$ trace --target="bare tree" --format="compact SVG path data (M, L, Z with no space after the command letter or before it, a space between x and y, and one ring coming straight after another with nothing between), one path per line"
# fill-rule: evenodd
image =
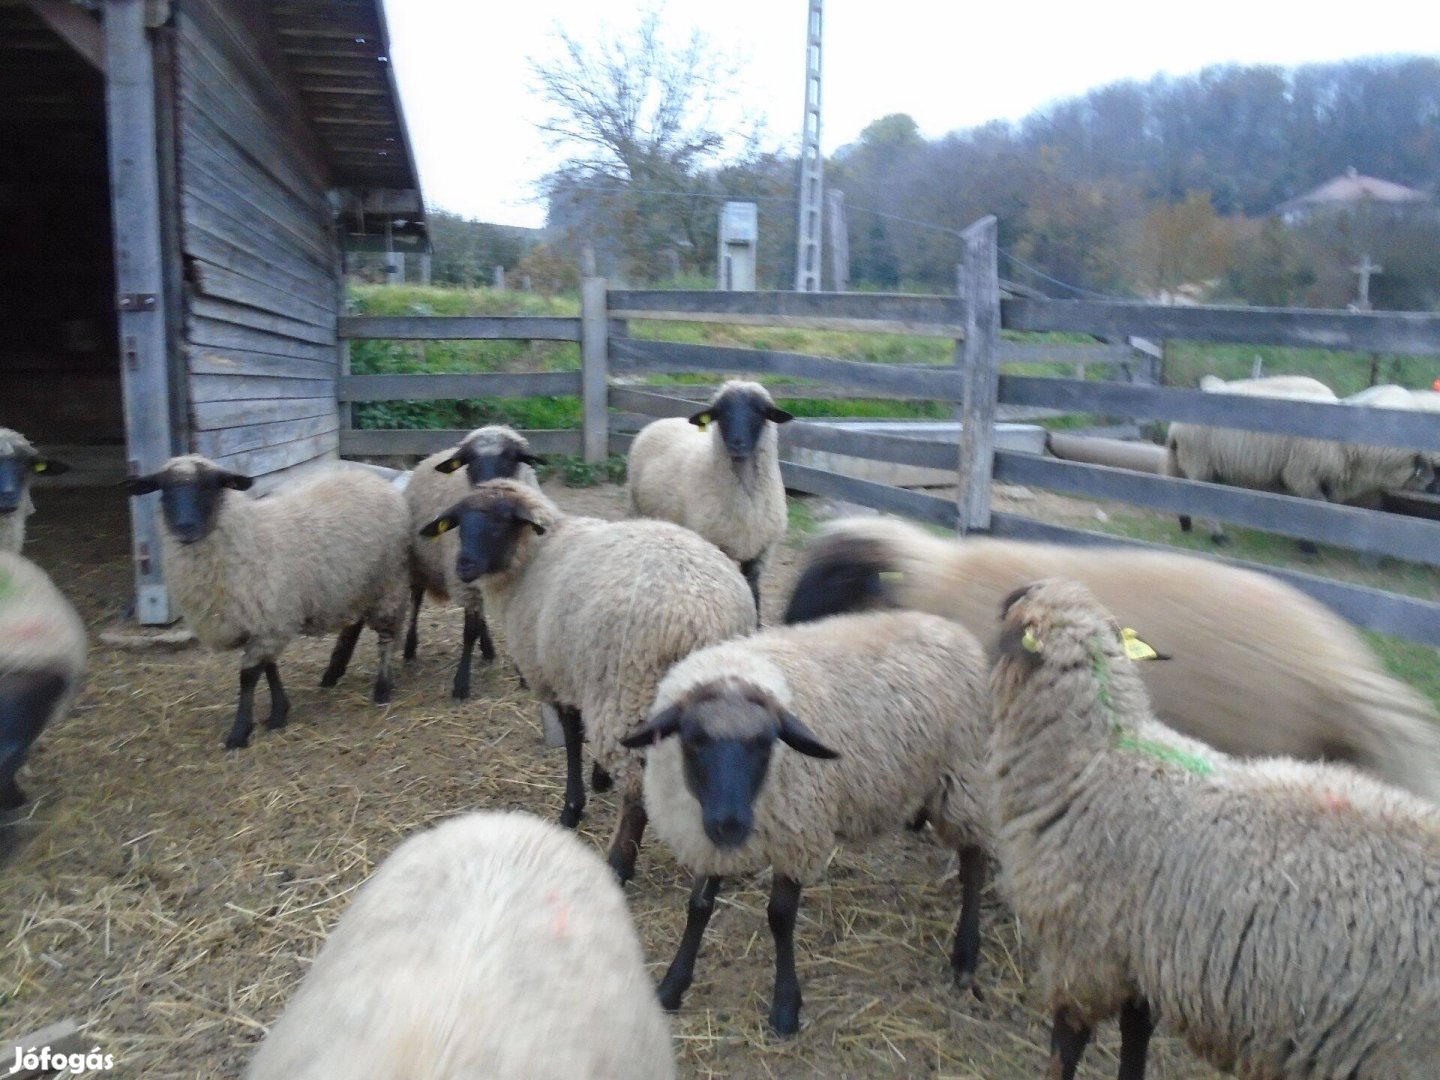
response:
M689 245L699 226L697 216L714 210L696 204L704 169L730 141L714 117L716 106L731 98L736 65L697 30L679 45L667 42L658 13L649 11L632 28L595 42L582 42L563 29L555 30L556 54L546 59L531 58L532 71L551 114L539 125L552 146L569 151L569 158L547 183L552 200L563 191L570 200L589 202L588 227L605 230L622 249L630 274L649 277L668 263L666 250ZM591 199L575 199L588 187Z

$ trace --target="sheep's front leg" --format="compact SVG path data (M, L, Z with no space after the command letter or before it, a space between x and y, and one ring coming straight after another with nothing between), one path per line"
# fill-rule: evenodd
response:
M624 784L616 826L607 859L622 886L632 879L643 835L648 823L648 815L644 806L642 777L639 769L632 769Z
M1155 1025L1148 1003L1141 999L1131 999L1122 1008L1119 1021L1121 1039L1120 1060L1117 1080L1144 1080L1148 1047Z
M395 640L392 626L385 624L376 628L378 643L378 671L373 690L372 699L375 704L388 704L391 699L393 687L392 671Z
M418 646L418 618L422 605L425 593L424 587L419 586L411 586L411 617L404 646L403 657L406 661L413 660L417 654Z
M767 910L768 922L774 939L776 954L776 971L770 1019L771 1026L780 1036L794 1035L799 1030L799 1016L802 1000L794 955L794 932L797 919L801 888L799 883L782 875L775 874Z
M689 901L686 923L679 948L658 989L658 996L663 1008L673 1012L680 1008L684 995L692 983L694 968L703 935L713 913L716 898L723 879L718 876L698 875L695 879Z
M482 612L466 609L464 616L464 623L462 653L452 687L452 697L457 700L465 700L469 697L473 654L476 641L484 635L484 640L488 643Z
M1092 1035L1091 1028L1072 1017L1068 1007L1060 1006L1055 1009L1051 1040L1051 1057L1050 1080L1073 1080L1082 1055Z
M753 559L740 562L740 570L750 588L755 605L757 622L761 619L761 605L760 582L766 557L763 554Z
M982 848L972 845L961 849L959 854L962 889L962 904L956 927L951 959L952 971L957 988L962 990L969 988L977 998L982 995L975 983L980 947L980 899L987 875L986 855Z
M290 704L279 675L277 663L273 661L267 661L262 665L270 696L271 712L263 723L266 728L272 730L283 728L288 724L288 716Z
M228 749L235 749L247 747L253 729L254 691L266 663L262 662L249 667L242 667L240 671L240 694L234 723L224 745Z
M320 682L321 688L331 688L336 685L347 669L360 634L364 627L364 620L362 619L343 629L338 635L326 670Z
M559 821L563 827L575 829L582 818L586 800L582 768L583 729L580 711L572 706L556 704L556 708L564 734L567 763L565 802Z

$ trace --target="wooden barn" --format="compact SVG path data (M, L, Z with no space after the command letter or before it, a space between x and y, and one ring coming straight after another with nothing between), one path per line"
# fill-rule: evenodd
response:
M0 212L6 237L0 275L8 331L0 338L0 425L19 429L48 451L74 459L78 481L115 482L125 473L147 472L175 453L200 452L268 486L337 455L337 318L343 306L343 252L362 248L427 249L423 205L389 56L382 0L0 0ZM155 625L172 620L160 557L157 499L144 499L132 508L139 618Z

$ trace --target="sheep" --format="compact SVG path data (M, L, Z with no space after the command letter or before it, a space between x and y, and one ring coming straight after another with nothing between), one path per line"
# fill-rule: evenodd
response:
M648 520L609 521L563 514L543 493L518 481L488 480L421 530L427 538L458 529L455 574L462 583L480 582L485 605L505 636L509 653L537 699L556 708L566 737L567 781L561 825L576 827L585 807L585 790L581 774L582 723L596 762L618 784L622 798L608 858L623 884L631 878L646 823L638 758L621 745L621 738L643 719L664 671L694 650L753 630L756 619L750 592L734 563L696 534L671 523Z
M1167 437L1164 475L1268 491L1286 492L1303 498L1349 503L1385 488L1424 487L1434 478L1433 469L1425 457L1408 450L1172 422ZM1211 375L1200 380L1204 392L1334 403L1339 400L1325 384L1304 376L1282 376L1226 383ZM1215 543L1228 542L1219 522L1210 523L1210 536ZM1190 531L1190 515L1179 515L1180 529ZM1300 549L1312 554L1317 550L1312 542L1301 541Z
M760 610L760 580L768 553L785 535L788 519L784 485L779 471L777 425L789 422L793 415L775 406L767 390L757 382L730 380L723 384L705 408L687 419L660 419L645 426L633 441L628 461L628 486L631 515L667 520L694 530L739 563L752 592L757 614Z
M320 686L333 687L344 673L363 627L369 624L379 635L380 663L372 697L378 705L390 701L393 640L405 624L409 551L408 518L402 493L381 477L361 469L330 469L313 478L294 483L258 502L242 495L254 482L196 454L173 458L157 471L125 482L131 497L160 491L164 522L164 553L167 578L178 605L200 641L213 650L242 650L239 704L225 746L230 750L247 747L253 727L253 693L262 672L269 688L272 712L263 725L274 730L288 723L289 704L276 662L294 636L340 632Z
M1440 1031L1440 809L1343 767L1278 759L1244 762L1214 754L1197 756L1154 720L1128 646L1144 644L1125 633L1089 590L1073 582L1049 580L1024 587L1005 600L999 659L991 678L994 714L990 761L1003 892L1042 959L1042 978L1053 1014L1051 1077L1071 1079L1095 1024L1119 1014L1121 1080L1143 1079L1148 1038L1158 1022L1174 1029L1212 1066L1251 1080L1417 1080L1435 1076Z
M696 875L682 943L658 991L664 1007L677 1010L693 976L694 962L723 877L773 868L768 915L776 947L776 979L769 1023L782 1036L798 1031L801 994L794 964L793 936L801 888L821 877L838 840L859 840L894 831L923 814L944 844L959 852L966 887L950 963L958 985L971 986L979 955L978 916L988 839L983 758L989 723L985 657L973 635L955 623L919 612L882 612L842 616L803 626L777 628L698 651L673 667L659 687L650 718L622 743L647 750L644 801L655 830L679 861Z
M54 476L68 471L69 466L59 460L42 457L25 437L12 429L0 427L0 552L18 553L24 544L26 519L35 510L29 492L30 479L35 475Z
M1347 404L1403 410L1440 413L1440 392L1429 390L1410 390L1394 384L1382 384L1365 389L1344 399ZM1433 476L1425 490L1434 493L1440 492L1440 452L1432 450L1423 452Z
M539 487L532 465L542 464L544 459L532 453L528 441L508 426L491 426L473 429L458 445L429 456L419 463L404 491L410 515L412 538L411 577L411 617L403 654L408 661L417 653L419 612L426 592L439 602L459 601L464 609L464 635L462 653L452 686L453 697L460 701L469 697L473 651L478 639L483 660L493 661L496 654L484 617L483 602L478 589L461 585L453 576L454 544L448 538L437 545L418 536L418 530L460 499L474 486L499 476L512 478ZM447 580L447 564L452 572Z
M245 1073L246 1080L332 1080L343 1077L423 1077L427 1080L608 1080L613 1077L669 1080L676 1074L667 1021L652 995L640 943L619 888L590 848L564 831L523 813L486 812L461 815L406 840L381 865L343 915L295 995L263 1041Z
M26 801L15 777L30 747L45 726L65 712L78 687L86 663L88 638L76 610L39 567L16 553L0 551L0 812L16 809Z
M1166 724L1231 754L1246 756L1283 755L1344 760L1418 795L1440 801L1440 722L1428 700L1388 675L1356 631L1326 607L1272 577L1190 555L1123 548L1081 548L987 538L945 539L903 522L876 517L830 523L807 548L785 619L794 623L836 612L891 607L912 608L952 617L978 635L992 653L996 640L993 613L1002 596L1027 581L1061 574L1081 581L1128 625L1145 628L1180 654L1171 663L1147 666L1143 675L1159 716Z

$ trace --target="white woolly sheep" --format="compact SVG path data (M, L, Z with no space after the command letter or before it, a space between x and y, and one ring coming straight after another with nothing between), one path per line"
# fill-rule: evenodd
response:
M1348 404L1403 410L1440 413L1440 392L1429 390L1410 390L1394 384L1383 384L1367 388L1343 400ZM1440 451L1429 450L1422 453L1435 476L1425 490L1433 492L1440 491Z
M29 490L31 478L38 475L49 476L68 472L68 466L59 460L43 458L24 436L12 429L0 427L0 552L20 552L24 542L26 519L34 510Z
M794 963L793 938L801 888L821 877L838 840L857 841L896 831L921 815L961 858L964 895L951 961L957 984L970 986L977 964L979 903L989 837L983 761L989 722L985 658L973 634L947 620L917 612L882 612L839 617L804 626L778 628L696 652L672 668L659 687L652 716L623 742L646 752L645 803L654 830L695 878L683 940L659 990L665 1008L679 1009L723 877L774 869L768 912L776 947L776 979L770 1022L779 1034L798 1031L801 994Z
M0 552L0 811L12 810L26 801L15 777L30 747L45 726L64 713L76 691L85 666L88 645L84 626L72 605L36 565L16 553Z
M526 814L488 812L460 816L407 840L383 862L342 916L289 1005L271 1029L245 1074L246 1080L335 1080L342 1077L525 1080L669 1080L676 1075L667 1021L654 999L637 935L619 888L599 858L573 835Z
M1440 721L1425 698L1388 675L1358 633L1328 608L1272 577L1188 555L1123 548L1082 548L985 538L945 539L903 522L882 518L856 518L832 523L819 533L806 552L785 621L796 622L844 611L896 607L924 610L957 619L993 650L997 633L993 615L1005 594L1028 581L1061 574L1081 581L1128 625L1147 628L1159 646L1178 653L1173 662L1146 666L1142 675L1162 721L1232 755L1341 759L1422 796L1440 801Z
M404 628L409 554L409 519L402 493L387 481L366 470L337 468L289 485L259 501L241 495L253 482L197 455L172 458L161 470L126 482L132 497L161 492L167 577L177 603L200 641L214 650L242 649L239 704L226 748L246 747L253 728L253 693L262 672L269 688L272 712L263 724L272 730L287 724L289 707L276 664L293 637L340 631L321 686L333 687L345 671L361 631L367 623L379 634L379 670L373 693L376 704L389 701L394 637Z
M1088 590L1072 582L1051 580L1020 590L1006 601L999 660L991 680L994 714L991 761L1003 887L1028 939L1037 946L1054 1019L1051 1077L1071 1079L1094 1025L1119 1014L1122 1040L1119 1077L1143 1079L1149 1034L1163 1022L1215 1067L1249 1080L1423 1080L1434 1077L1440 1037L1440 809L1341 767L1277 759L1249 762L1193 753L1155 722L1121 628Z
M1260 490L1286 492L1300 497L1333 502L1352 502L1387 488L1424 488L1433 478L1433 470L1425 457L1408 450L1182 423L1170 424L1164 475ZM1331 390L1316 380L1297 375L1227 382L1208 375L1200 381L1205 392L1333 403L1339 401ZM1217 544L1227 541L1219 522L1210 523L1210 536ZM1189 515L1180 515L1181 530L1190 531ZM1300 547L1311 554L1316 550L1313 543L1302 540Z
M670 666L695 650L753 630L756 618L749 589L733 562L696 534L671 523L647 520L610 521L565 515L540 491L513 480L494 480L483 484L420 531L427 537L458 530L457 576L465 583L480 581L487 610L503 631L509 653L538 700L556 707L565 733L568 778L561 824L574 828L586 805L581 765L582 724L596 762L621 788L621 805L608 857L623 883L631 877L646 822L639 757L622 746L621 738L646 716L661 677Z
M543 463L543 459L531 452L528 441L508 426L486 426L472 431L456 446L429 456L417 465L404 492L411 523L411 620L404 647L404 659L414 659L418 644L418 616L426 592L438 602L458 601L464 609L464 635L462 653L452 687L453 697L462 700L469 697L473 651L478 639L483 660L492 661L496 654L484 617L483 600L479 588L462 584L454 576L455 544L452 536L435 543L418 535L418 530L465 496L472 487L494 478L511 478L539 487L532 465Z
M667 520L693 530L738 562L754 596L757 614L760 608L760 581L768 551L785 536L788 518L784 487L779 467L777 425L791 421L793 415L775 406L767 390L757 382L730 380L723 384L705 408L688 419L672 418L654 421L643 428L632 444L627 468L631 514Z

